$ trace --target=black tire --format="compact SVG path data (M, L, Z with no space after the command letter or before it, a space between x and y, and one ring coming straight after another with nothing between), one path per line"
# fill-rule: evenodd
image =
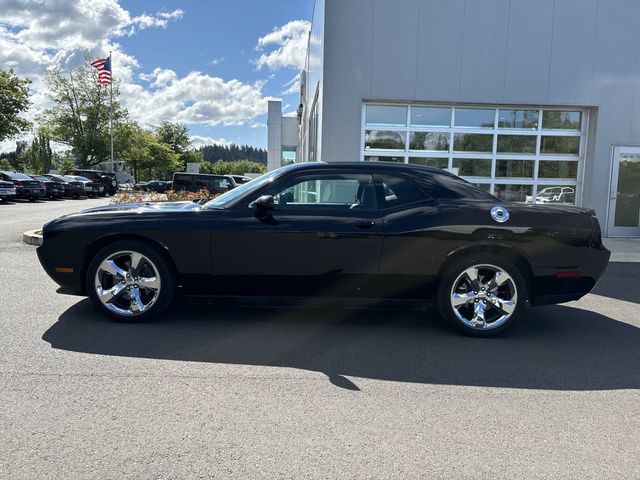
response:
M499 255L487 253L480 253L463 257L448 266L439 281L437 296L438 309L443 319L451 326L464 334L476 337L489 337L497 335L509 328L525 314L529 306L528 285L523 274L517 266L507 259ZM503 288L510 288L512 282L517 295L514 312L502 323L496 322L496 327L486 328L473 327L460 320L456 314L452 305L452 294L454 285L465 270L475 266L495 266L507 273L511 278L511 283ZM489 304L487 311L491 310L493 315L499 315L498 311L492 311L493 307ZM471 308L475 304L470 301L466 308ZM488 273L491 270L480 270Z
M159 314L170 306L175 295L176 283L173 271L164 255L155 248L146 245L140 242L124 240L109 245L98 252L91 261L86 273L86 284L88 296L99 311L119 322L130 323L137 323L147 321ZM148 258L154 265L161 282L161 287L154 303L143 312L128 316L119 314L107 308L98 297L95 286L96 273L102 262L118 252L131 251L137 252Z

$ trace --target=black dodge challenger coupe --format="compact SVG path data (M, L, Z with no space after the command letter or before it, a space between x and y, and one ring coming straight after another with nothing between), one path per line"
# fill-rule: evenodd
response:
M168 308L178 287L186 294L227 296L356 297L368 299L435 300L444 319L467 334L482 336L494 335L512 325L528 306L578 300L592 289L605 269L611 253L603 246L599 224L592 210L569 206L527 205L501 201L450 173L433 168L401 164L360 162L336 164L312 163L289 165L250 181L202 205L191 202L118 205L94 208L46 223L38 256L45 270L64 292L89 296L99 310L120 321L140 321Z

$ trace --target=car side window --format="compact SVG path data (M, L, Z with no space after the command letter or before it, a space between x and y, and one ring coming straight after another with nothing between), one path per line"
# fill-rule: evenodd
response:
M375 193L372 176L368 175L352 174L330 174L322 175L307 176L290 181L279 187L275 187L270 193L274 198L274 202L277 207L290 209L295 208L315 207L322 208L333 208L342 210L367 209L376 209Z
M391 208L395 206L408 204L423 200L426 198L420 189L409 180L399 176L389 175L379 175L378 178L381 186L382 194L381 203L384 208Z

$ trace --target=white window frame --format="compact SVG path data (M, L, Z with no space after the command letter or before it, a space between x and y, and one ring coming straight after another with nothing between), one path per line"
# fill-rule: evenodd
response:
M453 172L453 159L491 159L491 175L487 177L461 176L466 180L476 184L490 185L490 192L494 194L496 185L532 185L532 198L537 199L538 191L550 186L574 186L576 205L581 205L585 158L588 141L589 108L574 106L493 105L471 104L402 103L379 101L366 101L362 103L361 124L361 137L360 160L364 161L367 156L404 158L404 163L408 163L410 158L414 157L447 159L449 171ZM366 105L407 107L407 118L405 126L397 126L366 123ZM412 107L420 107L451 108L451 127L411 126L411 117ZM499 110L538 110L538 126L536 130L530 129L498 128ZM405 150L383 149L365 149L366 130L379 130L405 132ZM457 109L495 109L494 128L472 127L455 127L455 115ZM457 133L493 134L492 152L454 152L454 135ZM575 111L581 113L581 125L579 130L555 130L542 128L543 111ZM449 134L449 151L435 151L409 150L411 132L426 132ZM498 135L536 136L535 154L503 153L497 153ZM578 156L560 154L550 155L541 153L542 136L570 137L580 137ZM539 178L539 161L577 161L577 172L576 179L553 178L543 179ZM496 177L497 160L527 160L534 161L534 169L533 178Z

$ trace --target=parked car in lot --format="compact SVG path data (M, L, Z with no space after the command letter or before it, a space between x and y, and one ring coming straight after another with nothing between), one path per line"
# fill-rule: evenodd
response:
M23 173L11 172L0 172L0 180L8 181L13 183L16 191L15 198L22 199L27 199L31 201L34 201L46 195L45 187L38 181Z
M87 178L81 176L75 175L68 175L66 176L74 180L82 183L84 187L85 194L91 198L99 196L103 196L104 192L104 184L100 181L93 181Z
M138 190L154 192L161 193L165 192L171 188L171 182L155 180L151 180L153 181L143 182L136 184L136 189Z
M56 174L45 174L43 176L57 183L63 187L64 191L63 196L76 199L82 196L86 195L84 184L83 182L74 179L70 177L65 176Z
M401 164L360 162L339 164L305 163L283 167L236 188L201 206L192 202L116 205L94 208L55 220L43 226L43 242L37 253L46 272L66 291L89 296L99 310L119 321L140 321L160 312L171 304L177 287L184 293L222 295L355 297L436 302L443 317L453 326L473 336L489 336L506 329L522 316L528 306L550 304L580 299L593 288L607 266L610 252L603 246L599 224L592 210L576 207L507 203L447 172L434 168Z
M75 169L70 172L71 175L84 177L95 182L101 183L103 187L101 194L101 196L110 195L115 195L118 189L118 182L115 174L101 170L85 169Z
M230 175L233 179L235 181L236 185L240 185L246 183L247 183L252 180L251 178L243 175Z
M12 182L1 180L0 183L0 201L4 201L14 199L16 196L16 191L15 186Z
M224 193L236 187L236 183L232 177L228 175L195 174L189 173L174 173L172 187L175 191L186 191L195 192L201 189L206 189L210 192L217 194Z
M571 204L575 203L575 191L574 187L566 186L555 186L553 187L547 187L540 190L536 197L536 203L566 203ZM526 195L526 202L529 203L533 202L533 196Z
M45 190L45 195L52 200L62 198L65 194L65 189L63 185L43 175L30 175L34 180L38 181L44 186Z

